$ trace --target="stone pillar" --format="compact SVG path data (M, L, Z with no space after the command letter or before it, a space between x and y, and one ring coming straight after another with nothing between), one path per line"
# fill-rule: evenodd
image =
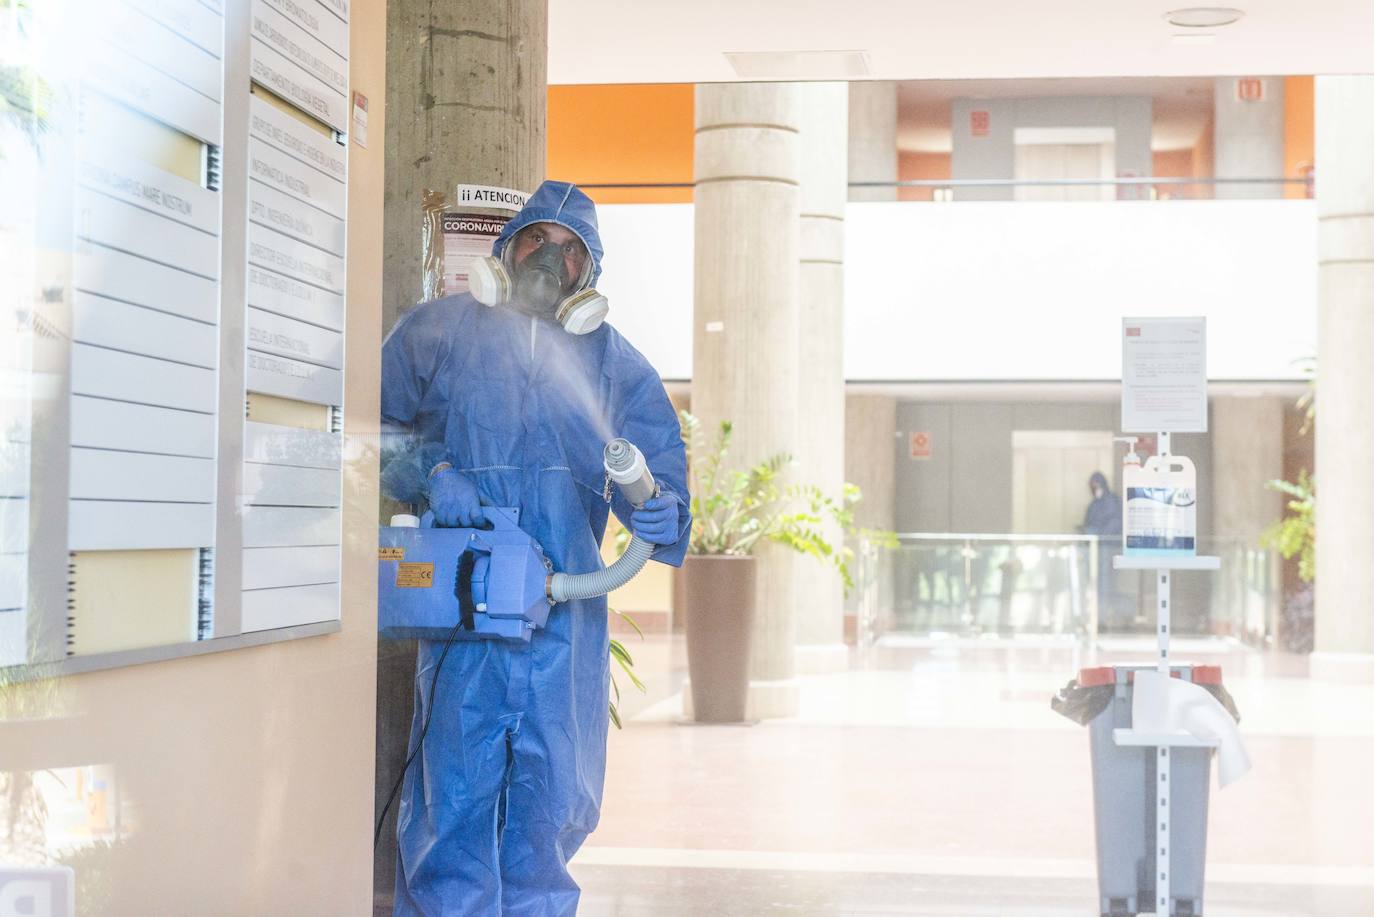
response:
M532 192L545 177L548 0L513 0L497 4L479 0L452 0L442 3L390 0L387 11L387 104L389 112L385 141L389 160L386 172L384 330L419 300L422 292L421 201L426 190L443 191L451 203L458 183L484 184Z
M740 468L778 452L797 453L800 90L797 85L781 83L721 83L696 86L695 189L695 282L692 410L701 420L704 438L711 438L722 419L733 421L735 433L728 464ZM799 701L795 673L795 595L797 563L805 560L784 549L765 547L759 554L757 617L751 664L750 717L794 716Z
M1214 84L1214 177L1219 178L1258 178L1283 177L1285 170L1285 145L1284 78L1261 78L1262 97L1241 99L1236 77L1217 77ZM1278 184L1247 184L1243 185L1216 185L1215 198L1280 198L1284 196L1283 186Z
M421 298L421 199L426 190L444 191L451 202L457 183L485 184L531 191L544 179L547 34L547 0L515 0L500 4L476 0L424 3L413 0L391 0L387 3L386 106L385 137L372 140L386 145L384 226L383 335ZM413 707L415 642L378 640L377 671L376 813L380 812L404 762ZM396 858L395 827L397 803L393 803L374 857L374 895L380 907L390 911Z
M1210 526L1199 513L1199 533L1204 539L1210 534L1218 539L1214 547L1204 544L1198 549L1223 556L1223 574L1210 582L1212 633L1239 635L1232 627L1239 622L1243 628L1245 594L1236 590L1240 588L1239 571L1230 567L1242 559L1231 548L1238 543L1241 549L1258 547L1264 532L1282 516L1285 502L1281 494L1268 488L1268 483L1284 476L1284 435L1285 399L1274 397L1216 397L1211 400L1210 412L1211 468L1211 502ZM1268 583L1277 596L1282 594L1282 561L1275 558L1267 570ZM1251 570L1248 577L1260 577L1260 570Z
M1314 676L1374 682L1374 562L1374 478L1369 457L1374 454L1374 363L1368 356L1374 352L1374 76L1319 76L1316 80L1316 195L1319 223L1319 314L1318 351L1319 395L1316 426L1317 556Z
M897 83L886 81L856 81L849 84L848 119L849 124L848 165L849 181L854 182L868 181L893 182L898 178L897 118ZM849 201L894 201L898 199L897 188L892 186L873 188L850 188Z
M1257 544L1263 532L1279 518L1283 510L1283 497L1265 486L1268 482L1284 477L1284 401L1274 397L1219 397L1212 400L1210 421L1214 472L1212 533L1221 538L1238 539L1251 546Z
M847 446L844 458L845 479L862 490L862 500L856 509L855 522L859 527L891 530L895 529L895 486L897 419L897 400L894 396L870 394L851 394L846 397L844 429Z
M798 416L806 419L798 428L796 459L798 480L818 486L830 498L841 501L844 482L844 423L845 391L843 337L844 275L844 214L847 201L847 139L849 87L847 83L799 83L801 159L798 360ZM847 669L848 655L844 634L844 594L842 581L835 568L807 558L797 568L797 667L801 672L829 672ZM827 522L822 528L833 545L843 547L844 534L839 525Z
M844 457L845 479L860 489L862 498L855 511L855 524L861 528L894 531L896 527L896 515L897 399L890 395L851 394L846 397L844 425L846 449ZM877 605L878 623L890 621L893 602L893 565L890 557L878 565Z

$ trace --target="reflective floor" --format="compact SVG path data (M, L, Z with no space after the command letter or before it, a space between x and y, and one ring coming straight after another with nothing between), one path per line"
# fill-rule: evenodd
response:
M800 716L749 727L694 726L681 723L682 648L669 637L637 644L636 655L653 695L631 701L625 731L612 733L603 823L574 863L586 917L609 915L1089 915L1097 913L1089 755L1085 730L1049 711L1048 699L1081 665L1149 659L1146 644L1120 640L1087 654L1061 646L909 645L875 651L843 673L802 677ZM1374 760L1374 686L1339 686L1307 680L1304 660L1197 642L1177 648L1176 658L1222 664L1239 707L1254 771L1212 798L1205 913L1222 917L1374 915L1374 795L1369 776Z

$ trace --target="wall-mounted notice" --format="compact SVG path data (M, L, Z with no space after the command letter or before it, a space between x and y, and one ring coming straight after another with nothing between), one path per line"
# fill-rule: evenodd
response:
M502 187L467 184L460 184L456 186L455 202L460 205L471 207L486 207L507 210L513 213L519 212L527 203L529 195L521 191Z
M1204 318L1127 318L1123 320L1122 405L1122 430L1126 432L1207 432L1206 328Z
M364 94L355 91L353 95L352 120L352 128L351 137L354 143L361 147L367 148L368 102L367 98Z
M469 288L468 277L470 266L475 259L490 255L495 241L508 221L508 217L465 213L445 212L442 217L442 228L444 244L444 269L443 286L445 295L467 292Z

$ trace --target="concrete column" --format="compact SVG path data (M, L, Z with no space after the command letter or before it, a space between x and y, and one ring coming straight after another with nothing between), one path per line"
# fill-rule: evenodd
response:
M861 489L862 499L856 508L855 523L859 528L896 530L897 398L885 395L849 394L845 404L845 479ZM880 622L890 620L893 602L893 567L891 563L879 563L878 572L877 607Z
M451 202L457 183L479 183L531 191L544 179L547 39L547 0L419 2L415 0L387 0L386 117L384 141L386 153L384 223L383 336L421 297L421 200L426 190L444 191ZM404 762L413 706L416 643L378 640L377 671L376 810L379 814ZM381 909L390 910L396 858L395 823L397 804L393 804L374 856L374 895ZM353 220L370 219L354 213ZM384 505L383 519L392 511Z
M798 428L796 459L798 480L817 486L832 499L841 500L844 482L844 415L843 304L844 214L847 201L847 137L849 89L848 83L800 83L801 190L798 356L800 368L797 391L799 416L806 419ZM802 672L842 671L847 668L848 654L844 636L844 591L837 571L814 560L803 560L797 568L797 667ZM822 528L836 548L843 546L844 534L838 525L827 522Z
M1259 546L1264 531L1282 516L1285 499L1266 484L1283 476L1285 399L1270 397L1213 397L1210 408L1211 473L1210 478L1211 503L1210 523L1199 513L1199 533L1205 538L1210 532L1219 540L1214 548L1204 544L1207 553L1220 553L1223 558L1223 574L1208 581L1214 633L1236 633L1221 628L1221 622L1230 622L1243 610L1245 595L1239 591L1239 571L1231 569L1231 545L1238 542L1242 548ZM1282 590L1282 562L1275 560L1266 571L1271 587L1278 593ZM1180 609L1186 595L1181 591L1175 598ZM1249 577L1260 577L1260 570L1251 570ZM1199 467L1199 479L1205 475ZM1209 504L1204 500L1200 510Z
M1261 99L1240 100L1237 89L1238 77L1218 77L1214 84L1214 177L1219 178L1263 178L1283 176L1285 168L1284 80L1280 78L1262 78L1263 94ZM1216 185L1215 198L1283 198L1282 184Z
M898 177L897 115L897 83L888 81L857 81L849 83L848 119L849 123L848 170L850 182L867 181L894 182ZM896 186L877 188L850 188L849 201L896 201L898 196Z
M779 452L797 454L797 438L800 119L801 92L795 83L721 83L696 86L695 191L695 285L692 408L709 438L723 419L733 421L735 430L729 465L741 468ZM757 621L751 662L750 717L785 717L796 713L798 696L795 674L795 580L797 564L809 560L770 545L759 552Z
M384 326L388 331L398 317L420 300L422 290L421 199L427 190L444 192L451 203L457 183L486 184L531 192L544 179L546 150L545 129L547 86L547 0L513 0L497 4L481 0L450 0L444 3L392 0L387 5L387 103L389 112L385 140L388 156L386 172Z
M1282 477L1284 468L1284 401L1278 398L1217 397L1212 400L1210 421L1213 463L1213 523L1211 529L1218 537L1239 539L1252 546L1257 544L1262 533L1279 518L1283 510L1283 497L1265 486L1268 482Z
M845 404L845 479L862 490L862 500L855 512L855 523L862 528L895 529L895 491L897 412L897 398L886 395L849 394Z
M1316 426L1317 551L1315 649L1312 659L1313 676L1374 682L1374 572L1374 479L1369 458L1374 452L1374 362L1368 358L1374 351L1374 76L1319 76L1316 80L1316 195L1319 223L1319 395Z

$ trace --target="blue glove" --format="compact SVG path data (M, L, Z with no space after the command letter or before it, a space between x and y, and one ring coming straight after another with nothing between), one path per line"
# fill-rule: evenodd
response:
M435 525L443 527L474 527L482 524L484 520L477 488L467 477L451 468L445 468L428 479L428 492L429 505L434 515Z
M650 499L631 515L631 530L633 534L644 541L657 545L664 546L675 544L679 538L680 504L676 498L669 496L659 496Z

